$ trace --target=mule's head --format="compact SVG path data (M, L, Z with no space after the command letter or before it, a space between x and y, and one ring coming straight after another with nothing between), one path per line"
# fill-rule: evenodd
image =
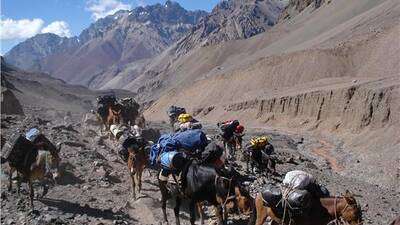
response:
M345 221L351 225L357 225L362 224L362 212L361 208L358 204L353 194L348 191L347 190L344 196L343 196L346 203L344 208L342 209L341 216L344 220Z
M242 187L241 186L237 186L235 187L236 205L239 212L239 213L248 214L253 210L254 199L250 196L249 192Z
M144 169L147 163L147 158L145 150L145 146L136 141L136 143L133 143L129 145L128 150L128 167L131 173L134 174L140 169Z
M51 152L56 152L57 150L56 146L43 134L39 134L33 141L32 143L39 149L45 150Z
M50 164L50 168L54 169L54 172L52 173L53 179L57 180L57 179L61 177L61 173L60 168L61 161L60 154L62 143L58 143L55 151L50 151L51 157Z
M115 121L113 122L119 124L121 122L122 116L122 107L123 109L122 105L118 104L114 104L116 105L110 105L109 108L109 116L112 116L112 119Z

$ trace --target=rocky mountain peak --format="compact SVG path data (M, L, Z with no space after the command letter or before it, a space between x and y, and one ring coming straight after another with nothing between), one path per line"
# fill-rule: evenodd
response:
M163 26L180 25L184 24L188 26L192 26L198 22L201 17L208 13L204 11L189 11L180 6L177 2L168 1L163 5L159 3L152 5L148 5L144 7L140 7L130 10L121 10L112 15L100 19L90 25L87 29L83 30L79 38L84 43L95 38L102 37L107 32L119 26L132 26L132 24L139 24Z
M282 12L286 5L285 1L273 0L226 0L221 2L214 8L210 14L202 18L200 22L196 25L190 34L188 35L178 44L177 49L178 54L183 54L197 46L214 45L226 41L248 38L263 32L276 23L281 12Z
M25 41L20 43L11 49L5 56L7 63L14 65L22 69L29 70L39 71L42 69L40 64L38 64L38 60L52 54L56 54L64 52L68 49L72 49L78 46L79 42L76 37L70 38L65 37L61 37L55 34L51 33L42 33L30 38Z

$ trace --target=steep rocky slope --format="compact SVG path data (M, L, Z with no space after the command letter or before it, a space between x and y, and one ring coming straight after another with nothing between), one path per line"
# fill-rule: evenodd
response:
M41 71L45 70L43 63L44 58L54 54L67 54L73 52L79 44L77 37L71 38L61 37L55 34L49 33L45 33L43 34L39 34L20 43L14 47L5 55L7 63L14 65L22 69L34 71Z
M6 65L3 59L3 57L1 57L1 114L7 115L10 114L23 115L23 109L20 103L13 93L13 89L14 91L16 90L14 86L6 79L6 75L15 71L15 69Z
M214 8L210 14L201 19L197 25L192 29L190 33L177 43L175 51L180 55L186 53L196 47L200 47L209 45L213 45L232 40L242 39L246 39L258 34L264 32L269 28L276 24L279 16L284 8L285 4L284 2L276 0L261 1L255 0L236 0L232 1L222 1Z

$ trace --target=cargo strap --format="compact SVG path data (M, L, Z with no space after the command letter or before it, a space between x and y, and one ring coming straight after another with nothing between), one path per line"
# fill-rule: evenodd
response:
M223 217L224 222L227 218L225 218L226 205L228 201L234 199L235 197L235 195L230 195L230 191L232 184L232 178L228 178L220 176L217 175L215 178L215 186L217 186L218 179L220 178L226 180L230 181L229 182L228 188L228 192L225 199L224 203L222 205Z

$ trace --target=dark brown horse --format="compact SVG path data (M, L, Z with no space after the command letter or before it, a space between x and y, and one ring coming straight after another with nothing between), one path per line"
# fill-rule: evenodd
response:
M8 158L1 162L9 161L10 170L9 173L9 191L12 191L12 175L16 170L18 175L17 182L17 193L19 193L21 182L27 182L29 187L31 208L34 209L33 202L34 195L33 182L38 179L41 182L43 190L42 197L48 192L47 182L50 180L55 181L60 176L59 165L61 160L59 154L61 147L61 143L58 148L51 143L43 134L39 134L31 144L22 136L19 137L13 147L12 151L21 151L30 152L25 157L25 162L29 158L34 160L30 165L19 163L15 164ZM51 168L55 170L53 173L50 172ZM41 150L39 152L35 149Z
M118 104L114 104L116 105L110 105L108 108L108 113L105 126L106 126L106 130L110 131L110 126L114 124L119 124L121 123L122 115L122 105Z
M128 147L128 153L129 153L127 165L128 165L129 173L131 177L132 185L132 193L133 199L137 200L136 193L140 194L142 186L142 175L143 171L148 164L149 158L148 160L148 155L145 151L144 146L135 145L138 147L134 147L132 146Z
M271 217L273 225L283 224L287 225L291 224L300 225L326 225L335 220L339 221L342 220L351 225L358 225L362 224L362 212L353 195L347 191L343 197L330 197L317 199L312 202L309 214L294 219L296 220L291 222L289 218L284 219L277 216L276 208L268 207L260 192L256 197L255 202L255 208L253 211L252 217L249 224L254 225L263 225L267 217Z

